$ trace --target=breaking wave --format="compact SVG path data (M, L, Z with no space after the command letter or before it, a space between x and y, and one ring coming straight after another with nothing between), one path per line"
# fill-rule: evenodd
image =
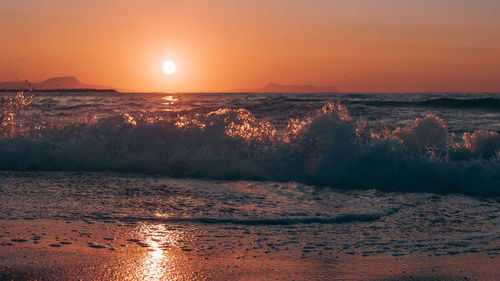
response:
M113 221L132 222L141 222L146 221L168 223L186 223L219 224L252 225L284 225L307 224L337 224L355 222L367 222L376 221L386 216L393 214L399 210L401 206L391 206L384 208L363 210L355 212L350 212L310 217L264 217L246 218L224 217L170 217L166 218L156 217L135 217L131 216L123 217L119 217L104 215L85 215L84 219ZM68 217L63 218L68 220Z
M367 124L352 118L346 107L338 103L328 103L321 110L311 112L306 118L290 119L285 129L278 129L269 122L257 119L250 111L243 109L223 109L201 114L186 114L171 118L158 116L132 115L125 113L107 118L63 125L51 124L42 124L21 128L15 126L15 113L30 102L29 98L18 96L9 100L2 100L0 120L0 170L109 171L156 173L181 177L200 177L231 180L239 179L285 181L296 181L345 189L362 189L375 188L386 191L421 191L443 193L462 193L481 196L500 196L500 135L496 132L481 130L465 133L460 137L450 132L441 118L432 114L416 119L412 125L391 130L384 124Z
M400 107L400 106L411 107L423 107L440 108L463 109L483 109L496 111L500 111L500 99L490 97L488 98L458 99L459 98L439 98L427 100L417 101L405 101L389 100L381 101L383 100L373 101L354 101L350 103L354 103L352 104L361 103L366 105L375 106Z

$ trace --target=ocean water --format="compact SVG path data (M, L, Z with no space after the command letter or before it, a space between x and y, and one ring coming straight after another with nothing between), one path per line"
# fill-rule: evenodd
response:
M0 98L0 219L73 221L122 225L167 225L198 232L198 238L180 240L179 244L201 252L220 247L237 247L254 256L276 252L304 258L312 257L330 259L340 256L456 256L480 253L497 260L500 249L500 96L495 94L297 94L226 93L222 94L60 93L4 93ZM237 243L229 237L240 237Z
M284 182L293 181L348 190L357 189L376 189L384 191L420 191L442 193L459 193L477 196L500 196L500 97L496 94L258 94L254 93L228 94L188 94L42 93L34 95L28 93L24 95L3 94L0 112L0 170L19 171L108 171L127 173L145 173L187 178L201 178L227 180L260 180Z

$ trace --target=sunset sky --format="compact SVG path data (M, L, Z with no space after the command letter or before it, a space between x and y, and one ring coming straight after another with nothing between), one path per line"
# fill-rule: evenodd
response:
M259 88L271 81L283 84L314 84L320 86L335 86L345 92L359 92L458 91L463 92L500 91L500 0L443 0L421 1L388 0L342 1L328 0L196 1L58 0L1 0L0 17L0 81L21 80L40 81L50 77L71 75L86 83L112 86L124 90L147 91L224 91ZM169 59L177 64L177 72L170 76L162 72L162 63Z

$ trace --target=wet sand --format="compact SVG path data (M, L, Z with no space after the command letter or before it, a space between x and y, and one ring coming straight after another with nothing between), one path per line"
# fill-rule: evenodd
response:
M0 220L0 280L500 280L499 255L483 253L462 253L437 256L433 255L411 254L396 256L386 253L347 255L319 244L309 247L304 247L291 243L285 247L271 243L262 243L262 237L255 233L242 231L236 227L221 225L146 223L94 222L46 220Z

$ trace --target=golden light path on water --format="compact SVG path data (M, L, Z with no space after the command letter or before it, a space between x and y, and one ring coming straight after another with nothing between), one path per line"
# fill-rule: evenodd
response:
M169 95L162 97L163 105L172 105L176 102L178 101L178 97L174 95Z
M135 276L139 280L146 280L150 281L163 280L177 280L178 262L175 255L172 251L177 244L177 241L182 238L183 233L178 230L170 230L161 224L145 224L140 226L139 231L139 235L141 238L140 246L147 247L148 251L144 256L142 261L138 267Z

